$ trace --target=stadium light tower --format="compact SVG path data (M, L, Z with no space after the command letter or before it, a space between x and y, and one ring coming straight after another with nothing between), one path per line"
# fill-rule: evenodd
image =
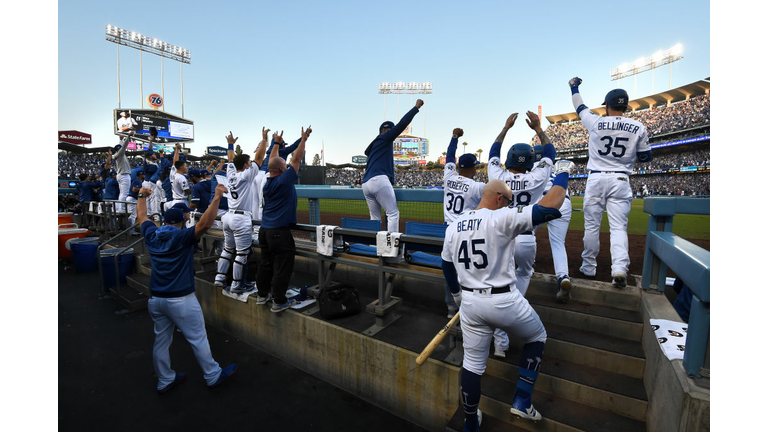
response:
M379 94L385 94L385 102L384 106L385 110L385 121L386 119L386 94L398 94L398 119L400 118L399 103L399 94L432 94L433 84L428 82L419 83L415 82L407 83L401 82L391 83L385 82L379 84ZM426 138L426 111L424 114L424 135Z
M616 68L611 69L611 80L619 80L622 78L635 75L635 97L636 95L636 78L637 74L651 70L652 72L652 94L653 92L653 71L655 68L669 64L670 68L669 88L671 89L671 63L679 60L683 58L683 49L681 43L663 51L657 51L654 55L646 57L642 57L631 63L625 63Z
M140 50L140 81L142 108L144 103L143 90L143 83L142 60L141 53L145 51L157 55L161 57L161 86L163 86L162 95L164 100L163 64L162 59L163 57L180 62L181 68L181 99L182 117L184 117L183 94L183 63L191 64L191 52L186 49L166 43L155 38L150 38L146 36L107 24L105 30L106 40L117 44L118 103L118 107L121 108L120 92L119 55L119 46L122 45Z

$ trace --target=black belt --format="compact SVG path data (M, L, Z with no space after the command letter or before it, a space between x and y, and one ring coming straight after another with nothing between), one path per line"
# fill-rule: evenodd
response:
M520 235L533 235L533 232L531 231L528 231L520 233Z
M504 293L511 292L511 290L508 285L507 287L491 288L491 294L499 294ZM470 292L478 290L487 290L487 288L483 288L477 289L467 288L462 286L461 289L465 291L469 291Z
M592 170L591 169L590 174L595 173L606 173L610 174L613 173L620 174L624 174L629 176L630 174L629 172L619 171L604 171Z
M250 212L238 210L229 210L228 212L236 214L245 215L243 214L249 213L250 215Z

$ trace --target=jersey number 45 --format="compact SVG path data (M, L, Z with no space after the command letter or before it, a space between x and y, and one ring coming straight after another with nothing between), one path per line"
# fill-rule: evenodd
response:
M458 262L464 264L465 269L470 270L470 263L477 269L483 269L487 267L488 263L487 256L486 254L479 245L485 245L485 239L471 239L471 256L479 256L481 260L479 263L472 260L469 253L469 247L468 240L463 240L459 249Z

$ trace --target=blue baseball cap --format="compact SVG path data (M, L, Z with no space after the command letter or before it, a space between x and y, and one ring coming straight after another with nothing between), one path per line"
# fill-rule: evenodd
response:
M208 171L209 170L204 169L199 171L200 177L202 177L207 176L212 174Z
M136 171L136 175L138 176L139 175L143 175L145 174L143 169L140 169Z
M190 169L188 172L188 174L192 177L201 177L200 172L199 170L195 169Z
M116 171L112 170L109 172L110 176L114 176L117 175Z
M480 164L480 163L477 159L474 154L468 154L470 153L462 155L459 159L458 167L462 168L469 168Z
M189 207L184 203L178 203L173 206L172 205L172 209L177 209L183 212L184 213L189 213L192 209Z
M384 121L386 122L382 123L379 130L381 131L382 129L387 128L391 129L394 128L395 124L391 121Z
M184 215L182 211L174 207L169 209L165 212L164 217L165 223L170 224L176 224L180 223L184 221Z

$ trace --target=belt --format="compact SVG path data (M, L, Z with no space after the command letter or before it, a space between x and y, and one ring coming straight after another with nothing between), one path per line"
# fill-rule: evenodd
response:
M590 174L597 173L606 173L611 174L615 173L616 174L624 174L629 176L630 174L629 172L621 171L606 171L590 170Z
M251 214L251 212L250 211L234 210L228 210L229 213L232 213L242 215L247 214Z
M504 293L511 292L511 290L508 285L507 287L491 288L491 294L499 294ZM461 287L462 290L471 292L481 290L487 290L487 288L474 289L465 287Z
M523 232L518 235L533 235L533 232L531 231L525 231L527 232Z

